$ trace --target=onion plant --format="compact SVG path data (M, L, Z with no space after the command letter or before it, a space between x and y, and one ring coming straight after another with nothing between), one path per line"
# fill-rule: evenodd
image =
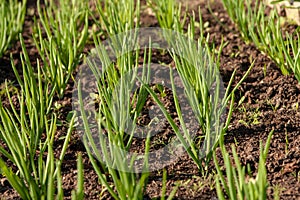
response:
M2 57L4 53L11 44L11 42L17 39L19 33L22 31L25 17L26 9L26 0L19 1L17 0L0 0L0 58Z
M181 13L182 15L181 8L181 4L176 4L178 3L174 0L147 0L147 4L154 12L161 28L163 28L175 30L181 32L183 31L183 26L185 22L186 15L185 14L182 21L181 18Z
M225 177L220 166L219 167L215 152L214 155L214 160L217 172L216 188L219 199L224 200L228 198L235 200L239 199L258 200L267 199L267 189L268 187L266 166L265 165L272 135L273 131L269 134L264 149L261 142L260 145L260 155L257 174L255 178L248 176L253 172L249 171L247 176L245 166L242 166L237 155L236 150L234 146L231 147L233 157L234 165L233 165L228 152L226 151L223 139L223 137L220 141L220 146L224 163L226 178Z
M290 67L299 83L300 83L300 28L298 27L295 33L291 34L290 35L287 31L286 34L286 40L283 40L281 37L280 40L282 46L284 45L285 48L283 48L284 53L287 65L288 66Z
M127 54L123 52L123 56L119 57L114 64L108 56L105 49L102 44L98 44L99 48L99 55L100 63L94 60L89 60L89 66L97 83L99 106L99 110L88 110L84 105L88 104L83 100L82 87L82 79L78 79L78 97L84 133L83 138L84 143L93 166L97 173L101 184L105 186L114 199L142 199L149 175L148 166L148 154L150 146L150 137L148 136L145 142L145 155L142 161L140 171L136 170L136 163L142 159L135 153L128 157L135 129L134 127L128 128L127 123L130 116L133 116L133 121L136 120L138 109L133 110L130 92L134 84L134 76L123 79L121 77L132 70L135 72L138 65L138 52L134 63L131 63L131 54ZM103 172L103 168L107 170L114 184L112 187L108 179ZM95 158L103 163L100 167ZM127 48L120 48L125 51ZM94 111L92 113L86 111ZM99 66L102 66L100 71ZM115 63L118 67L115 67Z
M125 39L121 48L112 42L112 47L120 48L117 55L123 55L116 58L115 64L108 55L107 48L97 40L97 54L99 61L93 57L88 58L89 67L92 73L86 73L93 76L97 84L97 94L98 110L94 110L93 106L87 108L88 102L85 101L83 92L87 89L83 79L78 78L78 103L81 115L83 125L82 129L84 133L82 137L90 159L102 185L106 187L108 191L114 199L143 199L145 190L150 172L149 171L158 169L150 169L149 158L151 154L150 149L150 131L142 133L146 135L145 139L144 152L140 153L131 152L132 144L134 136L137 132L137 127L136 122L146 102L149 93L147 92L145 87L141 86L138 90L134 90L134 86L140 78L142 83L149 82L151 59L151 45L147 54L147 50L144 55L143 67L139 67L139 51L129 54L128 40L136 40L136 34L125 34L125 38L116 36L118 40ZM166 187L166 175L164 171L163 180L162 196L161 199L165 199ZM175 194L177 187L175 187L168 198L171 199ZM134 63L132 63L131 55L135 55ZM138 69L142 69L142 74L138 76ZM109 178L104 173L108 172ZM100 164L95 159L100 160ZM112 186L110 180L114 183Z
M6 144L0 147L0 171L8 180L11 185L19 194L22 199L54 199L56 194L61 200L63 196L62 184L60 177L60 168L67 148L74 124L75 116L71 119L62 150L58 159L54 158L54 151L53 146L56 129L57 118L55 113L50 113L54 90L49 88L49 84L45 84L42 79L39 60L37 66L38 72L34 74L34 69L30 62L24 43L23 39L20 34L22 49L21 59L23 74L22 79L12 61L12 66L21 89L17 96L17 101L14 102L7 88L7 95L10 106L5 108L0 102L0 118L1 122L0 127L0 139ZM7 166L7 159L16 167L17 171ZM15 102L19 105L19 108L16 107Z
M248 43L251 41L248 30L248 20L251 20L255 22L258 22L258 19L256 15L252 15L255 13L250 12L253 9L250 7L250 1L246 0L247 1L241 0L236 0L238 1L230 0L222 0L223 5L232 21L235 23L245 41ZM247 12L246 11L247 7L248 9L250 8L249 12ZM260 10L260 12L263 12L263 10ZM246 1L246 6L245 4Z
M100 29L105 31L108 36L112 36L116 34L122 33L131 29L139 27L140 19L140 0L135 1L133 0L97 0L96 8L98 13L100 17L98 21L94 15L95 21Z
M176 85L172 81L172 91L180 124L179 128L176 124L157 97L157 96L149 87L145 86L156 102L160 107L171 126L190 157L194 160L200 171L203 169L202 160L207 164L211 160L213 151L217 145L219 137L226 132L232 115L234 99L234 92L248 75L253 66L254 61L242 78L235 87L231 88L235 73L233 73L228 85L225 90L222 79L219 73L221 52L224 44L222 43L219 49L216 49L214 45L208 45L209 36L205 39L203 34L201 13L199 11L199 28L200 34L199 38L195 41L195 16L190 17L190 23L187 31L184 35L178 32L174 32L165 30L163 34L171 47L169 51L175 61L175 65L181 80L184 87L184 92L192 112L195 117L202 134L197 136L188 129L188 122L184 120L183 111L179 103L180 99L176 90ZM225 118L225 113L230 101L229 112ZM196 143L196 139L204 140L203 144ZM170 80L174 81L172 71L170 69Z
M284 75L290 74L293 71L296 77L300 82L299 73L300 52L299 33L299 28L296 29L294 33L287 33L283 34L281 24L282 24L282 20L274 9L270 12L269 16L265 16L264 12L266 8L263 2L256 0L254 6L250 3L253 1L249 0L244 1L242 0L235 1L231 0L222 0L223 4L229 15L231 19L237 26L246 42L253 42L258 49L269 56L276 64Z
M90 158L102 184L106 186L108 190L115 199L141 199L143 194L145 184L147 181L148 173L143 173L139 181L136 174L130 172L134 169L132 164L125 170L127 163L126 157L123 150L127 151L130 147L132 136L125 144L125 135L122 125L119 127L115 120L119 118L118 122L122 123L122 116L127 116L130 112L129 107L121 113L113 113L114 102L119 102L121 107L123 103L129 103L122 100L129 96L120 97L120 102L112 97L113 89L116 87L121 76L132 69L137 64L138 58L138 53L134 54L127 51L130 45L114 35L120 34L133 29L139 27L140 11L140 1L126 0L118 1L98 0L96 6L100 18L97 20L95 15L93 16L100 29L107 33L107 36L111 36L109 41L113 44L114 48L109 49L112 51L107 51L101 43L101 40L94 35L94 39L96 47L94 50L95 56L101 60L102 71L100 73L98 68L100 63L88 61L93 73L89 75L97 76L97 82L99 97L102 103L99 106L99 113L97 113L97 120L104 118L107 120L97 122L99 132L96 140L106 141L102 136L104 132L101 126L104 126L109 138L109 148L116 146L122 149L120 151L118 148L107 153L107 149L102 149L104 153L104 159L98 153L95 158L108 162L112 159L116 159L116 164L108 166L108 170L112 177L115 184L116 193L109 184L97 165L93 156L98 151L97 147L92 145L91 150L88 144L93 143L95 138L92 137L87 118L84 113L86 111L82 106L81 111L85 130L84 139ZM111 63L111 54L114 54L116 58L116 63ZM80 87L80 83L78 91L81 99ZM130 38L131 42L136 39ZM133 163L135 158L131 158ZM145 158L145 168L147 166ZM119 171L114 168L122 169ZM78 104L82 105L82 101Z
M43 74L56 90L57 95L61 98L63 97L66 86L74 70L78 65L81 60L83 55L82 53L88 37L88 7L87 2L83 0L77 1L74 0L70 2L61 0L58 3L51 0L45 2L46 6L42 9L38 0L38 11L40 18L40 22L35 21L34 40L39 52L41 58L43 62ZM44 32L46 33L44 38Z
M287 41L284 37L281 29L281 20L278 15L276 10L271 11L267 18L264 14L265 6L261 3L256 2L257 6L257 11L254 10L252 11L258 20L257 22L251 21L247 23L251 23L249 27L249 32L251 39L258 49L263 52L267 54L277 65L281 70L284 75L290 74L292 72L294 65L298 62L296 56L299 51L300 46L292 40L287 39L292 36L286 33ZM294 50L293 52L289 52L290 46L290 42L294 43L293 44L293 48L298 46L299 48ZM254 25L258 23L261 25L256 27ZM250 2L249 4L249 10L250 8Z
M119 40L120 37L115 37L115 35L121 34L125 32L139 27L140 21L140 0L98 0L96 2L96 7L97 11L95 15L92 15L96 24L106 35L111 41L115 45L116 49L112 49L112 51L118 58L121 52L118 52L123 45L124 40ZM134 57L131 52L126 52L127 56L128 62L132 63L134 62L133 57ZM98 20L96 14L100 15ZM94 37L94 41L99 40ZM97 45L97 41L95 44ZM122 57L124 58L124 54Z
M175 86L171 69L170 77L172 81L172 90L178 116L180 123L180 129L176 124L159 100L156 94L147 87L146 87L148 91L159 105L172 127L180 141L189 155L201 171L203 168L202 161L208 164L212 157L212 153L216 147L219 137L226 132L231 118L233 108L234 96L234 92L250 71L252 65L238 84L232 91L230 87L233 80L234 74L231 78L229 85L224 94L221 94L223 88L221 78L218 72L218 68L215 64L211 54L205 50L199 40L197 45L186 43L177 38L178 44L181 46L180 50L180 54L185 56L178 56L177 52L173 52L173 56L177 70L183 83L186 97L187 98L193 114L196 118L196 123L199 123L199 127L201 131L201 136L191 132L188 128L188 122L184 120L183 112L181 109L175 87ZM231 100L231 102L226 121L223 120L227 105ZM201 148L201 143L195 143L197 138L204 141Z

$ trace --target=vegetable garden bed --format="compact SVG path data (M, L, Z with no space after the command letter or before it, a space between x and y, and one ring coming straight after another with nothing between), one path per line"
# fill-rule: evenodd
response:
M53 14L49 6L55 8L56 4L42 2L40 8L37 2L28 0L23 29L19 38L10 42L0 59L1 108L0 119L0 199L40 199L44 198L71 199L165 199L173 197L173 199L240 199L244 197L251 199L265 198L270 199L300 199L300 108L300 54L299 25L277 23L278 15L272 14L274 24L263 20L254 12L250 15L236 11L246 10L247 5L255 11L255 3L243 4L250 1L216 0L207 2L191 0L183 4L181 12L177 12L178 2L169 0L159 1L141 1L139 6L128 0L113 5L100 0L96 2L79 1L64 5L60 21L52 16L58 16L59 12ZM78 87L75 77L81 67L88 67L86 59L102 41L116 34L137 27L144 28L161 27L192 35L210 54L213 63L218 67L226 90L228 87L228 98L225 119L232 112L230 123L220 133L220 140L205 159L200 159L192 150L204 142L201 136L207 129L197 132L198 137L190 144L191 148L174 162L162 169L139 173L121 172L96 160L86 147L92 143L82 139L82 132L87 131L87 125L82 131L77 124L82 122L74 114L74 104L72 96ZM132 140L130 151L137 152L162 148L178 135L171 123L173 118L175 124L180 122L180 108L176 107L173 88L162 89L160 85L151 85L142 91L148 91L148 95L140 112L140 116L135 118L140 126L149 124L149 111L160 99L171 119L158 135L150 138ZM153 48L152 52L147 50L127 55L122 59L116 61L116 67L130 65L141 66L151 54L151 63L185 69L184 60L169 52ZM118 130L109 123L109 109L97 108L101 111L103 134L121 133L122 129ZM114 80L110 77L101 82L102 90L95 92L100 102L108 102L108 96L100 97ZM183 20L186 12L185 24L177 23L176 19ZM264 17L273 12L266 8ZM125 137L120 140L128 142L131 138ZM84 113L84 107L79 107L79 113ZM74 26L70 26L69 20L74 20ZM193 24L194 28L189 31L189 24ZM123 67L115 72L122 74ZM225 9L226 1L230 6ZM275 31L282 30L282 35ZM18 163L22 158L25 163ZM233 178L240 178L236 183ZM63 26L57 25L58 20ZM57 69L56 74L50 74ZM113 18L115 12L119 14ZM58 66L65 66L61 70ZM262 22L266 22L265 28Z

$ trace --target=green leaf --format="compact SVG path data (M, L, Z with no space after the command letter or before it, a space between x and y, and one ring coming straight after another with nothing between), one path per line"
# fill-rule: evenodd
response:
M18 192L22 199L31 199L29 194L28 190L27 190L23 188L27 188L26 184L24 183L22 179L19 178L16 174L12 172L12 170L8 168L5 162L0 158L0 168L2 173L7 179L14 189Z

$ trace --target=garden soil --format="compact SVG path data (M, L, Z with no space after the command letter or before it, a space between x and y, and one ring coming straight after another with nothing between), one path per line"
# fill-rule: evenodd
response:
M278 195L283 199L300 199L300 111L299 107L300 99L300 85L293 75L284 76L273 62L253 45L244 42L235 26L230 20L222 5L219 1L212 2L209 9L209 4L192 0L188 1L189 12L194 11L198 16L198 7L200 6L205 27L205 35L210 34L210 40L215 42L216 46L220 46L222 39L226 44L221 55L221 64L220 71L226 87L232 74L236 70L233 86L238 82L248 69L253 61L255 61L253 69L235 93L235 107L230 125L225 138L226 149L231 153L230 146L235 144L242 165L249 166L255 176L258 167L260 142L264 144L271 130L274 130L266 165L269 185L268 194L268 199L273 199ZM214 163L210 162L205 178L190 158L185 154L175 163L166 167L167 173L167 196L175 185L179 185L174 199L217 199L215 184ZM112 199L107 191L99 183L97 176L89 160L85 149L75 129L62 166L62 176L65 199L71 199L71 191L76 188L77 180L76 159L78 154L83 154L84 170L84 183L85 199ZM5 79L16 82L10 61L10 53L21 74L20 58L21 46L17 41L0 61L0 83L3 89ZM31 38L33 23L33 16L36 12L36 8L33 2L29 1L28 7L29 11L26 17L23 34L28 52L33 66L36 66L36 60L39 56ZM151 199L160 196L162 185L162 170L151 172L144 199ZM63 100L56 100L63 106L57 112L60 121L64 122L68 113L72 110L71 100L73 88L73 84L71 80ZM0 199L20 199L18 195L12 188L6 178L0 175ZM141 27L158 27L154 14L143 6L141 17ZM67 128L62 125L58 129L55 141L56 157L59 155L63 142L60 138L66 134ZM156 53L152 61L172 63L171 59ZM220 151L217 147L217 158L223 167ZM88 44L85 50L86 55L94 45ZM7 99L2 95L3 105L8 105ZM294 31L297 27L290 25L288 31ZM168 97L166 101L172 102L172 98ZM167 127L165 135L171 132ZM8 160L7 164L15 169ZM144 148L142 143L137 148ZM2 141L0 145L4 145Z

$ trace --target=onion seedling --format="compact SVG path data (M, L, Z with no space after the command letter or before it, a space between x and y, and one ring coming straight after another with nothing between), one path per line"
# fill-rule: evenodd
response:
M25 17L26 9L26 0L19 1L17 0L0 0L0 58L2 57L5 52L10 46L13 41L17 39L19 33L23 30L23 26Z
M300 55L299 28L296 28L293 34L286 32L284 37L281 26L282 20L275 9L271 10L269 16L265 16L266 7L262 1L256 0L253 7L252 1L250 0L242 1L244 0L222 0L223 4L232 21L236 24L241 33L242 36L247 43L253 42L258 49L269 56L276 64L280 69L283 75L287 75L294 72L296 78L300 82L299 68L300 64Z
M35 21L34 40L43 63L43 73L47 80L55 90L59 98L63 97L66 88L69 80L72 76L73 72L81 60L83 55L82 53L88 37L88 9L87 4L84 0L76 1L74 0L70 2L61 0L58 5L55 1L46 2L46 7L42 9L39 0L37 3L38 7L38 11L40 18L40 22ZM46 34L45 38L43 34L44 30Z
M97 10L100 17L98 21L95 15L93 16L96 23L100 29L105 31L109 37L111 36L128 31L133 29L139 27L140 19L140 0L135 1L133 0L97 0L96 5Z
M232 146L232 150L234 165L232 163L228 153L225 148L224 142L224 138L220 139L220 146L224 162L226 173L226 180L216 158L216 154L214 152L214 161L217 171L217 175L216 186L218 197L219 199L224 200L227 198L235 200L239 199L258 200L267 199L267 193L268 185L267 178L266 161L272 135L273 135L273 131L271 131L268 137L264 148L260 142L260 154L257 174L255 178L250 177L247 181L246 176L247 178L245 166L242 166L237 155L236 150L234 146Z
M6 148L0 145L0 153L16 166L17 171L14 171L5 163L4 158L0 157L0 172L6 177L13 188L18 192L22 199L31 199L35 200L46 199L54 199L57 191L59 197L63 197L62 192L62 185L60 177L60 169L70 138L74 124L75 118L75 114L71 119L64 144L58 160L55 159L53 146L57 122L57 117L55 113L50 113L54 92L53 88L50 89L49 84L45 83L42 79L39 60L37 63L37 68L38 72L34 74L34 69L30 62L22 36L20 35L22 48L21 61L23 73L23 79L19 74L12 60L12 66L21 89L16 98L19 108L17 108L7 88L7 94L9 102L9 107L4 107L0 101L0 138L5 144Z

